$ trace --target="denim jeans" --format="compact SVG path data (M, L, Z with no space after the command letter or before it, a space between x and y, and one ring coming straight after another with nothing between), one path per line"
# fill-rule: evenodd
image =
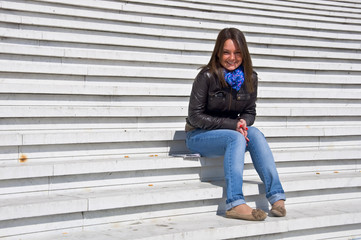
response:
M268 201L272 204L279 200L286 200L285 195L278 174L272 153L266 140L262 132L255 127L250 126L248 129L248 136L249 140L248 144L242 134L235 130L222 129L212 130L206 130L198 129L188 132L187 131L186 144L189 150L194 153L199 153L205 157L215 157L224 156L224 172L227 190L226 210L228 210L238 205L246 203L244 197L242 189L243 181L243 173L245 152L249 150L253 164L257 172L264 184Z

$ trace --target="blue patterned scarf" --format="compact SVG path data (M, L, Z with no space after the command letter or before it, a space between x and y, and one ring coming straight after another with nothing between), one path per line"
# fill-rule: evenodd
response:
M244 81L244 76L243 67L241 66L236 69L232 71L226 71L228 70L224 69L224 76L225 80L233 89L237 90L237 92L239 91Z

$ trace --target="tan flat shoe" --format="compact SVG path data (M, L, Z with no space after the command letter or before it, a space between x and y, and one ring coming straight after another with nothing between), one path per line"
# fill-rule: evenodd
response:
M253 221L261 221L265 220L267 216L266 212L260 209L254 209L252 210L252 214L241 214L237 212L233 209L226 211L226 217L230 218L246 220Z
M286 216L286 210L284 206L279 206L279 205L277 206L272 206L272 208L270 212L275 216L278 217L282 217Z

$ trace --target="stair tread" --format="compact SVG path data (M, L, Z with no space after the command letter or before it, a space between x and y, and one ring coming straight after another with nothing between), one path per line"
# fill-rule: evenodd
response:
M86 188L74 190L54 191L47 196L22 197L13 199L9 198L5 201L0 201L0 220L13 219L24 217L44 216L44 215L110 209L141 206L167 203L215 199L220 199L224 197L223 181L205 182L201 182L197 180L191 180L189 181L180 181L143 184L137 184L122 186L99 187L93 188ZM361 172L342 172L338 173L307 174L287 175L281 177L284 188L286 192L293 192L298 191L361 186ZM244 180L243 189L247 196L263 194L263 190L262 183L257 176L247 176ZM66 206L69 201L71 202L71 207ZM24 209L31 209L25 212Z
M81 158L64 161L62 159L50 161L44 161L40 160L28 161L22 163L18 162L12 162L0 163L0 180L13 179L60 176L79 174L87 174L107 172L118 172L160 169L183 168L222 165L221 161L215 161L204 158L183 159L182 157L178 157L158 155L147 155L145 156L119 156L102 158L96 157L85 159ZM309 161L313 160L336 159L343 157L347 154L347 158L352 159L358 159L360 150L360 146L343 147L330 149L309 148L295 149L287 149L287 153L284 149L275 149L273 152L276 162ZM251 159L246 155L245 163L251 163Z
M286 217L282 218L278 218L270 216L264 221L260 222L245 221L234 219L229 219L214 213L203 213L170 217L152 219L138 220L129 222L113 223L101 226L86 227L83 231L71 231L66 234L53 233L43 238L36 237L38 240L47 239L65 239L69 240L78 239L105 239L109 240L116 239L155 239L159 240L164 239L226 239L240 237L245 237L285 232L350 224L357 224L361 223L361 206L358 199L349 199L335 202L333 201L292 205L287 207L288 212Z

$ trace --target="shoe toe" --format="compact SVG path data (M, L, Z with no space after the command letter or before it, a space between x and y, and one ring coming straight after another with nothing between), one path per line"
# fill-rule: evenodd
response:
M264 220L267 216L267 213L260 209L253 209L252 212L252 214L255 220L260 221Z
M231 218L246 220L251 221L262 221L267 217L267 213L260 209L254 209L252 210L252 214L241 214L232 209L233 210L226 211L226 217Z
M286 211L285 207L281 206L272 206L272 208L270 212L275 216L279 217L283 217L286 216Z

